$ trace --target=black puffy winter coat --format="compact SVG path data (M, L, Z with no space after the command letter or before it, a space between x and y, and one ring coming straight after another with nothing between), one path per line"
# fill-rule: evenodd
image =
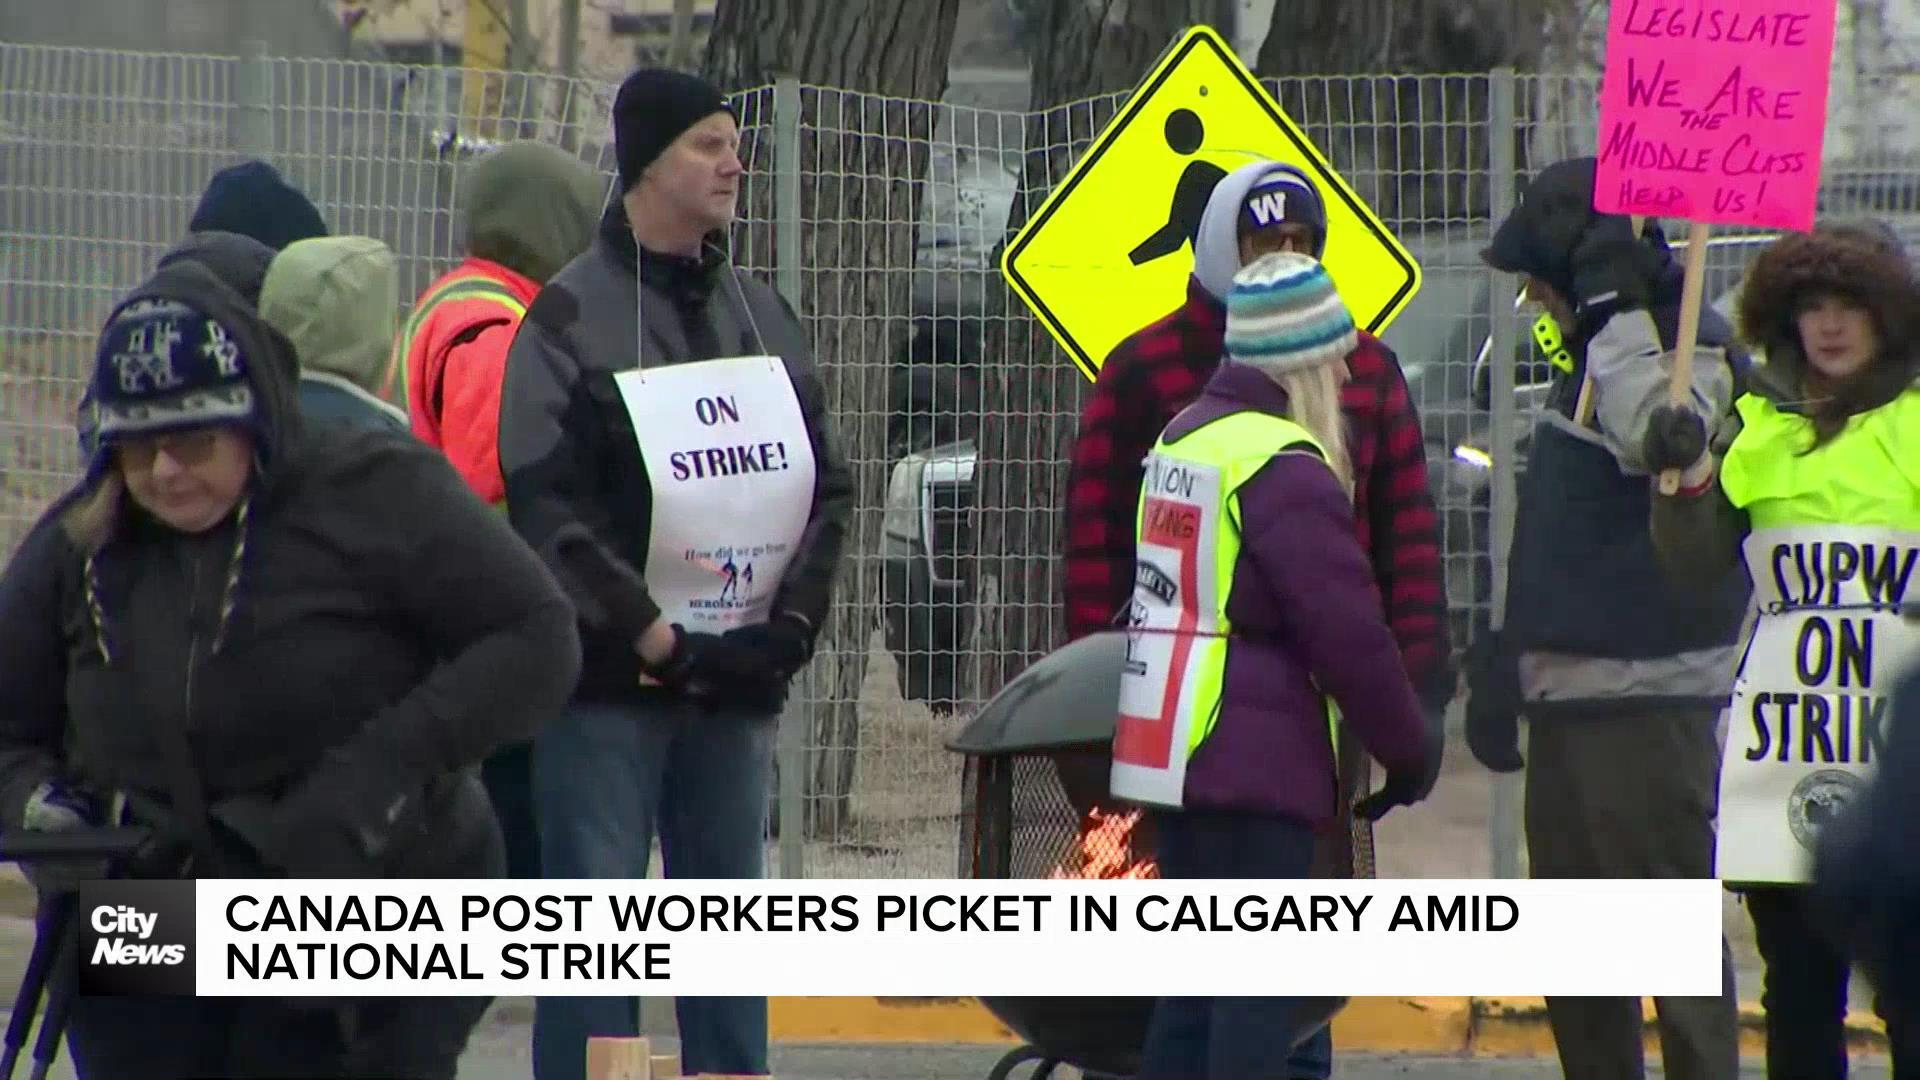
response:
M571 605L537 556L468 489L444 458L410 438L373 431L308 438L295 408L297 361L289 344L206 268L184 262L164 267L127 298L182 299L220 321L243 349L259 408L256 468L241 512L202 535L178 534L146 516L128 499L91 559L69 512L93 487L84 482L31 529L0 578L0 828L16 826L31 790L52 777L100 795L130 792L171 818L198 857L183 874L451 877L493 873L495 827L474 767L497 748L526 739L557 713L578 675L579 647ZM314 829L355 836L327 857ZM365 857L343 863L346 848Z

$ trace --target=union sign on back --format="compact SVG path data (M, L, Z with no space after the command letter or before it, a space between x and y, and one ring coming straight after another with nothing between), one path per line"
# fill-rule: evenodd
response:
M1191 236L1214 185L1230 171L1262 158L1297 165L1316 181L1327 208L1329 238L1324 260L1357 324L1377 334L1404 308L1420 286L1420 269L1413 258L1282 109L1216 32L1204 26L1191 29L1178 40L1006 249L1002 268L1011 285L1085 374L1092 379L1117 342L1181 304L1193 266Z

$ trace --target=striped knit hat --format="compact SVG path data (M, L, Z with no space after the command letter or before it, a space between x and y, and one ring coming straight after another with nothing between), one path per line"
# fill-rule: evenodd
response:
M1275 375L1343 360L1358 347L1357 330L1344 303L1322 265L1310 256L1289 252L1265 254L1239 271L1227 299L1225 346L1229 358Z

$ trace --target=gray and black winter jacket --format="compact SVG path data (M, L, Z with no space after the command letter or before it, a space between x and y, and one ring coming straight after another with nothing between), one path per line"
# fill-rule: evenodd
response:
M710 244L699 259L640 252L621 202L615 198L604 213L594 244L550 279L528 311L509 351L500 424L500 456L512 526L537 550L548 552L556 532L581 525L612 555L644 575L651 530L651 488L614 375L623 370L740 355L777 355L784 360L804 417L818 469L810 519L773 603L774 614L792 614L816 633L826 622L854 504L854 482L834 437L807 335L788 303L771 286L736 272L723 252ZM665 691L639 687L641 668L628 618L602 624L582 615L583 670L576 698L613 703L641 701ZM645 355L635 356L642 325L645 333Z
M1573 335L1574 370L1562 376L1534 431L1517 507L1504 628L1499 636L1497 664L1512 665L1524 714L1535 720L1636 708L1720 708L1728 699L1749 592L1744 576L1731 566L1697 590L1676 590L1664 576L1648 527L1655 477L1642 458L1644 434L1653 410L1666 403L1679 319L1682 268L1670 259L1655 283L1650 306L1617 312L1586 336ZM1724 319L1704 310L1694 352L1692 395L1700 414L1725 422L1748 364ZM1578 393L1587 374L1593 378L1594 416L1589 427L1575 422Z

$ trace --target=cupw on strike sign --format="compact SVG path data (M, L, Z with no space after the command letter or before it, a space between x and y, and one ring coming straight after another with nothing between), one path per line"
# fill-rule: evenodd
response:
M1217 468L1153 456L1147 466L1134 596L1129 614L1129 646L1120 686L1119 710L1113 747L1112 792L1117 797L1168 808L1180 806L1195 724L1209 721L1218 697L1219 660L1227 642L1218 627L1218 584L1214 566L1222 482Z

